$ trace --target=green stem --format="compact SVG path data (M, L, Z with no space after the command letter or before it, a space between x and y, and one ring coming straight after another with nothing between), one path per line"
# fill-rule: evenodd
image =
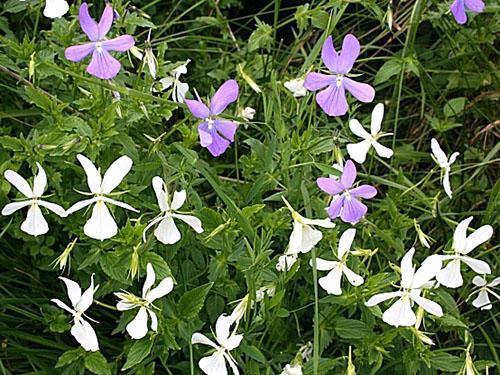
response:
M190 374L193 375L195 374L194 371L193 351L193 350L191 341L190 343L189 341L189 345L190 363Z
M316 260L316 250L314 246L311 252L312 262L313 275L314 289L314 333L313 356L313 374L316 375L318 374L319 360L319 307L318 290L318 286Z

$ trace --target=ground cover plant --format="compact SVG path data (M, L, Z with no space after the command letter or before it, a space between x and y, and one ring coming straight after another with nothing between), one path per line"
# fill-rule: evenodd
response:
M478 0L338 1L133 0L127 1L5 0L0 5L0 175L0 374L9 374L341 374L496 374L499 370L498 212L500 199L498 123L498 3Z

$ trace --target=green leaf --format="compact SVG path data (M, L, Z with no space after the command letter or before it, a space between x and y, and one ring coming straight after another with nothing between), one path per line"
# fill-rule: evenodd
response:
M93 352L86 355L84 362L86 369L95 374L100 375L111 375L110 369L104 356L99 352Z
M397 57L398 58L393 58L384 63L377 73L374 79L374 86L384 82L388 81L392 77L400 73L402 67L402 63L401 59Z
M453 117L458 115L463 112L467 99L468 98L463 97L459 97L450 100L446 103L443 109L443 112L446 117Z
M214 283L208 283L193 289L183 294L178 303L178 310L181 318L185 320L190 320L196 317L203 306L207 295Z
M63 353L59 358L55 366L55 368L59 368L69 364L73 362L82 357L85 353L85 352L82 348L78 348L78 349L69 350Z
M360 339L365 337L369 335L371 331L365 323L361 321L357 320L341 318L335 321L334 328L336 332L341 338L348 339Z
M464 361L459 357L450 354L445 352L435 352L431 354L430 360L432 367L438 370L449 372L455 372L460 371L463 365Z
M262 364L266 364L267 361L264 355L257 347L250 345L249 345L244 342L242 342L240 346L241 351L247 355L251 358Z
M147 336L139 340L136 340L130 349L128 353L127 360L123 367L122 366L122 371L126 370L141 362L141 361L148 356L151 351L154 341L148 336Z
M261 48L265 48L269 50L272 44L273 40L272 34L273 30L271 26L257 19L256 18L257 28L250 36L248 41L248 45L249 51L253 51Z

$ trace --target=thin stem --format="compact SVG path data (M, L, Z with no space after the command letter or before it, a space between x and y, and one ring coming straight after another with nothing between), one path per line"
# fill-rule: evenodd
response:
M191 341L190 343L189 341L189 345L190 363L190 374L193 375L195 374L194 371L193 351L193 350Z
M316 375L318 374L319 360L319 309L318 286L317 274L316 259L316 250L314 246L311 252L312 262L313 275L314 289L314 333L313 356L313 374Z

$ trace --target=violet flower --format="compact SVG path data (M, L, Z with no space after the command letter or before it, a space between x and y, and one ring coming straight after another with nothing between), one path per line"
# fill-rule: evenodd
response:
M341 53L337 53L333 45L331 35L327 38L323 45L321 54L323 62L333 75L312 72L307 74L304 84L305 88L311 91L316 91L327 87L316 95L316 101L321 108L330 116L342 116L347 112L348 108L345 91L346 89L357 99L362 102L368 103L373 101L375 94L373 87L367 84L354 81L346 76L351 70L356 59L360 52L360 43L353 34L349 34L344 37Z
M111 79L117 75L121 67L121 63L108 52L112 51L125 52L134 45L134 40L132 36L128 35L123 35L110 40L106 39L106 35L110 29L113 21L114 15L112 6L108 4L105 9L98 24L90 17L87 4L83 3L80 7L79 12L79 20L82 29L92 42L81 45L71 46L65 50L65 56L69 61L79 62L92 53L92 58L90 63L87 68L88 73L102 79Z
M368 210L366 206L360 202L359 198L370 199L376 195L377 191L373 186L367 185L362 185L352 189L357 174L355 164L349 159L345 164L342 175L339 180L332 178L318 178L317 183L318 187L325 192L333 196L333 200L327 210L329 217L332 219L339 217L345 222L353 224L357 223L360 219L364 217Z
M450 7L450 9L455 19L458 24L465 24L467 21L466 8L475 13L479 13L483 11L485 5L482 0L455 0Z
M203 103L200 98L193 100L185 99L185 103L192 114L203 121L198 127L201 146L207 148L212 155L216 157L224 153L229 146L231 142L234 142L234 135L237 128L237 124L229 120L219 118L216 116L224 111L227 106L237 100L239 89L236 80L229 80L222 84L213 97L210 102L210 108Z

